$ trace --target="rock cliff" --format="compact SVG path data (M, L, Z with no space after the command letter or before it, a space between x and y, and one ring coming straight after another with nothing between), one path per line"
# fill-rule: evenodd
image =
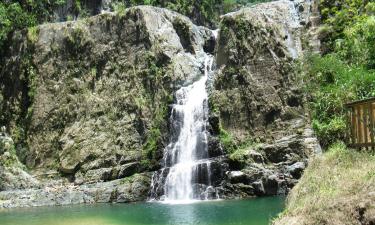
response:
M1 69L1 122L15 142L15 149L20 161L26 165L32 175L49 184L50 178L61 179L63 183L79 184L102 182L128 177L136 173L146 172L157 168L167 136L168 106L173 100L173 90L200 74L203 66L200 55L214 47L210 41L213 34L206 28L195 26L185 17L164 9L143 6L128 9L123 15L109 13L73 22L47 24L17 33L13 38L11 46ZM14 189L3 186L3 190ZM148 196L143 193L141 200ZM144 185L149 186L149 179Z
M46 24L18 32L13 36L12 45L1 63L0 84L0 125L5 127L0 136L0 192L0 207L10 207L102 202L124 202L145 200L148 194L152 171L159 169L163 150L168 141L170 105L173 101L173 94L176 89L193 81L204 69L204 53L216 54L217 71L209 83L210 129L209 151L211 157L219 158L213 170L219 179L215 183L219 188L222 199L263 195L285 194L297 181L306 165L309 156L320 152L320 148L310 128L298 73L294 65L305 49L302 34L310 27L311 1L281 1L262 4L222 16L218 40L215 44L215 33L207 28L195 25L187 18L168 10L145 6L129 8L122 14L107 13L72 22Z
M305 107L301 80L296 63L308 46L303 44L304 34L311 25L312 3L308 1L277 1L262 4L224 15L221 22L218 42L216 50L217 73L214 80L212 92L210 98L212 128L219 138L225 151L229 156L229 169L226 173L226 180L223 184L223 191L225 196L241 196L285 194L294 186L306 165L308 157L321 151L318 143L309 125L309 117Z

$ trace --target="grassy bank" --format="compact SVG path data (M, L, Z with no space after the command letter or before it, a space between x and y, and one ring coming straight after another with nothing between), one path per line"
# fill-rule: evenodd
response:
M375 155L370 153L360 152L346 148L344 144L340 143L332 146L326 153L311 160L311 162L297 186L292 191L287 200L286 210L274 222L275 225L281 225L326 224L348 224L352 225L359 224L375 224Z

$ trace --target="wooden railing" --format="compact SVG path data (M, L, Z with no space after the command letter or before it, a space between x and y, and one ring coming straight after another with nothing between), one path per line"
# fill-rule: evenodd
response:
M371 98L365 100L357 101L346 104L348 111L347 116L349 127L347 137L348 135L349 146L357 148L370 148L375 149L375 98Z

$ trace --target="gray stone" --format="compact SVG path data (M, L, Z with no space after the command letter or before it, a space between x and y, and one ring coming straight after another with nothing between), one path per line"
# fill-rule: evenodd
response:
M255 161L253 162L260 163L264 163L264 159L263 155L259 152L252 150L251 149L248 153L249 157Z
M241 171L229 171L228 170L227 175L231 183L235 184L236 183L246 183L246 177L245 173L244 173Z
M274 174L267 177L264 177L262 180L264 191L266 195L276 195L278 192L279 180L277 176L277 175Z
M69 185L61 186L50 186L39 189L15 190L0 192L0 208L28 207L35 206L41 206L64 205L87 203L128 202L141 201L146 199L150 184L150 174L136 174L131 177L107 182L101 182L93 184L86 184L78 186Z
M87 171L83 178L85 183L90 183L103 181L107 181L111 179L112 175L112 168L99 168L101 169L96 169Z
M265 191L262 181L255 181L257 182L253 182L252 184L254 191L255 194L259 196L265 195L266 192Z
M305 163L301 162L297 162L291 165L286 167L287 170L294 178L299 179L301 176L305 168Z
M130 176L134 174L135 173L137 173L140 167L140 164L137 162L132 162L134 163L130 163L126 164L116 167L118 171L117 178L122 178Z

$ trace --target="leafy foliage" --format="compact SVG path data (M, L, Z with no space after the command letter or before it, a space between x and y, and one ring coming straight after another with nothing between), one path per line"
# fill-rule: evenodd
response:
M313 56L308 59L306 71L308 76L308 92L311 93L311 101L310 105L312 110L313 126L319 137L323 146L327 146L337 140L343 140L346 128L345 111L344 104L352 100L362 99L375 96L375 71L369 71L360 67L356 67L350 66L344 62L335 54L330 54L323 57Z
M334 1L322 0L320 4L324 25L331 31L323 41L326 46L331 46L325 56L311 56L306 59L304 71L307 75L308 93L311 93L311 105L313 121L313 127L317 134L323 146L328 146L338 140L344 140L346 128L345 111L344 104L350 101L363 99L375 96L375 19L374 12L375 4L357 0Z
M65 3L65 0L51 0L47 1L41 0L10 0L0 2L0 50L4 50L3 49L9 36L13 31L22 29L27 27L31 27L44 22L50 21L53 15L53 10L60 5Z
M19 3L14 3L8 4L4 3L0 3L0 48L3 46L5 41L8 37L9 33L15 30L24 28L25 27L32 26L36 24L36 17L31 15L25 11L24 10Z
M371 16L367 17L363 17L358 20L358 22L349 27L344 30L344 39L339 39L336 43L336 50L340 55L344 59L352 64L356 66L363 66L369 69L375 69L375 16Z
M336 40L341 39L344 37L343 31L347 28L351 26L362 16L368 2L367 0L363 1L364 0L321 0L319 3L320 12L322 16L323 22L327 28L328 33L325 37L323 41L327 48L331 51L334 49L335 44Z

